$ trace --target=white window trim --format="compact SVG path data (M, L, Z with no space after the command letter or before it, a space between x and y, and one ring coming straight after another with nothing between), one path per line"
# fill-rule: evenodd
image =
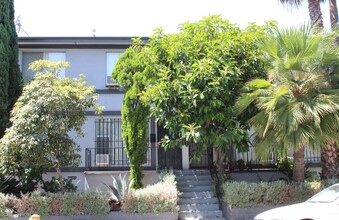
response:
M106 51L105 57L106 59L105 63L106 65L106 72L105 77L106 75L105 83L107 87L118 87L120 86L119 83L113 81L111 77L112 73L113 70L115 66L114 64L112 71L111 69L109 72L108 67L108 54L113 53L120 53L120 57L124 52L126 50L115 50L111 51Z

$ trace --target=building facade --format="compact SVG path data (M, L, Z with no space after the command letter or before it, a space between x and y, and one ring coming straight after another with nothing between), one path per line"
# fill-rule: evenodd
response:
M79 186L79 188L86 188L99 185L104 181L111 180L110 176L123 172L128 174L129 166L129 161L123 146L121 122L121 108L125 91L115 82L111 78L112 71L117 62L119 57L133 42L131 37L21 37L19 40L19 62L23 76L24 83L29 82L34 77L34 73L28 69L29 64L36 60L43 59L53 61L66 61L70 63L70 68L62 70L61 77L79 77L79 74L84 74L87 84L95 87L96 92L99 96L98 104L104 106L104 110L102 116L95 115L94 111L89 110L86 112L88 119L83 128L85 132L85 136L76 140L81 147L81 154L82 162L80 166L75 168L64 168L63 172L65 177L72 178ZM188 161L188 148L165 151L158 147L157 143L164 133L164 129L158 127L153 118L150 118L148 131L149 143L149 148L143 166L145 174L145 184L152 182L156 171L163 168L189 168ZM142 38L143 41L147 42L148 38ZM182 157L187 157L183 163ZM45 177L47 178L53 174L53 172Z

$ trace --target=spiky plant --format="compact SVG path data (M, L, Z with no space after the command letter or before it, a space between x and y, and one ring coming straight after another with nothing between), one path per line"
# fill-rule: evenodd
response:
M305 176L304 165L304 146L311 146L317 147L326 145L334 140L338 140L338 129L339 120L338 113L339 109L338 98L339 91L331 86L332 74L337 74L336 69L333 65L334 61L339 61L338 53L336 53L337 47L329 50L330 46L333 46L334 41L330 41L330 37L321 32L314 33L310 26L305 25L298 28L294 27L286 29L276 29L265 39L258 44L263 51L270 64L268 80L258 79L249 82L245 87L245 91L238 100L235 108L238 113L242 113L249 105L254 104L260 112L249 120L249 124L255 127L258 140L256 148L258 155L265 155L272 150L285 151L292 148L294 152L293 181L304 181ZM332 72L327 71L332 64Z

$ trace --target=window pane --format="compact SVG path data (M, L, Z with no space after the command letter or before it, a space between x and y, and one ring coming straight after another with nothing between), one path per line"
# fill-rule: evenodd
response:
M62 52L48 52L50 53L45 53L45 59L47 60L56 62L61 61L66 61L66 53ZM63 68L59 73L60 77L65 77L65 68Z
M23 52L22 57L22 71L24 83L31 81L35 74L35 72L28 70L29 64L34 61L43 59L43 53L41 52Z
M106 53L106 84L117 84L112 80L111 75L112 77L112 72L118 60L122 53L123 52L108 52L110 53Z

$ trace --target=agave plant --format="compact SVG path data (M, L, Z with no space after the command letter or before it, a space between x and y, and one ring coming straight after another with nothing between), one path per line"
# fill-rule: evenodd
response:
M133 183L133 179L129 181L127 180L126 179L126 175L123 175L119 174L119 177L111 176L113 180L112 185L109 185L105 183L104 184L110 189L115 200L120 201L121 201L125 194L129 193L131 189L131 187Z

